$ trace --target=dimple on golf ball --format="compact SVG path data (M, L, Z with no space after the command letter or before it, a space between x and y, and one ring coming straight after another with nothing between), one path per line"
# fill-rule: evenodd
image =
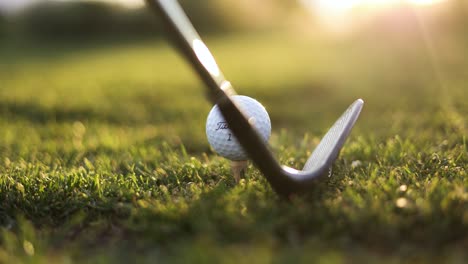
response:
M206 124L206 134L209 142L213 149L220 155L228 159L236 161L247 160L248 157L236 138L234 136L227 123L221 113L217 105L215 105L211 110L208 116ZM231 98L240 109L241 111L260 136L262 140L266 143L271 135L271 124L269 116L264 106L254 99L246 96L234 95Z

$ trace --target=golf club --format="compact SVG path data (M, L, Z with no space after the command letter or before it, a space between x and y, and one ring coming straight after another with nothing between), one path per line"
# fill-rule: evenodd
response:
M311 188L317 180L330 174L330 170L358 117L363 106L363 100L358 99L347 109L326 134L308 159L303 169L298 170L279 164L266 144L264 144L248 121L229 97L236 94L230 82L225 79L214 58L198 34L179 4L176 0L147 0L148 4L162 17L179 50L191 64L207 87L208 95L212 102L217 105L233 133L256 166L266 178L274 190L280 195L288 197L292 194L304 192Z

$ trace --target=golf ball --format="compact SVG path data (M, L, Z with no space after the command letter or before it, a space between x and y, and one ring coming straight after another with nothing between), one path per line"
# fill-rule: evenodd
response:
M207 118L206 127L206 134L209 142L213 149L220 155L228 159L236 161L245 160L249 159L247 155L232 132L229 128L217 105L215 105L211 110ZM260 136L262 140L266 143L271 135L271 124L269 116L264 106L254 99L246 96L235 95L230 98L232 99Z

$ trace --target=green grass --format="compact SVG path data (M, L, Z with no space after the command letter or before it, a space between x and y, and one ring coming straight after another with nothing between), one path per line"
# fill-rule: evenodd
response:
M466 43L450 35L433 40L435 53L428 52L426 43L418 36L389 34L373 38L358 36L339 39L317 36L275 35L218 37L207 40L225 73L239 92L256 98L265 105L272 119L273 133L269 144L281 162L299 168L331 124L354 99L362 97L366 102L362 115L334 167L334 176L311 189L309 194L286 201L277 196L260 173L251 165L244 181L236 184L230 174L229 163L211 151L204 135L205 118L211 106L203 95L204 88L190 69L164 41L95 47L81 46L6 47L0 54L0 263L24 262L41 263L60 262L148 262L165 261L186 263L225 262L266 263L277 262L362 263L433 262L463 263L467 258L468 236L467 119L468 113Z

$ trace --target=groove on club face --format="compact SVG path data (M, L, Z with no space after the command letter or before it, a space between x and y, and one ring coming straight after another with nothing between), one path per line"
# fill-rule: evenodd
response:
M325 166L333 161L338 155L341 148L344 144L362 109L363 103L363 99L358 99L348 108L329 130L311 155L304 166L303 171L312 171L317 169L322 166Z
M362 108L363 102L360 98L353 103L332 127L309 158L302 172L286 166L281 166L273 156L267 145L263 143L260 137L230 98L235 92L230 83L225 79L214 58L200 37L176 0L146 0L149 5L160 14L172 35L175 43L179 50L191 64L207 87L209 97L213 103L217 105L233 133L256 166L266 178L274 190L279 194L284 196L308 190L319 178L326 176L357 119Z

